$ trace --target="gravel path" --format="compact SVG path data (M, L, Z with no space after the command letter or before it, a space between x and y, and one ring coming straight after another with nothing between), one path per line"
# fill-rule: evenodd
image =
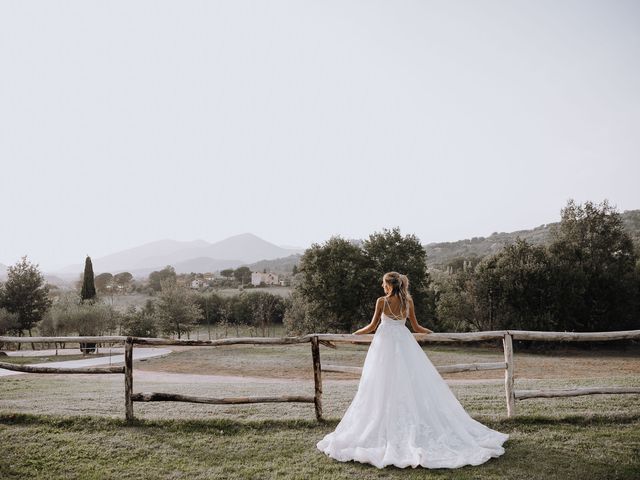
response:
M124 363L124 356L122 348L114 348L111 352L115 355L93 358L89 358L78 360L38 363L40 364L29 364L32 366L55 367L76 368L109 365L115 365ZM141 360L154 357L165 356L173 351L166 348L136 348L133 352L133 360ZM19 375L24 375L28 373L0 369L0 376ZM41 356L51 356L55 354L55 350L43 350L37 351ZM7 352L9 356L22 356L13 354L17 354L21 352ZM109 349L101 349L102 353L107 353Z
M79 355L81 354L79 348L67 348L63 349L28 350L10 351L5 352L7 356L18 357L32 357L66 356ZM99 347L96 353L101 355L110 354L124 354L124 347Z

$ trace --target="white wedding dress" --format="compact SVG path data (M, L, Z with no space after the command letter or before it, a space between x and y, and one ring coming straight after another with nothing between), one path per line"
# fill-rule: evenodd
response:
M336 429L317 443L317 448L338 461L355 461L372 464L380 469L391 464L398 467L457 468L466 465L478 465L504 453L503 444L510 436L491 429L470 417L463 408L406 326L406 320L395 320L383 313L381 320L365 359L357 393Z

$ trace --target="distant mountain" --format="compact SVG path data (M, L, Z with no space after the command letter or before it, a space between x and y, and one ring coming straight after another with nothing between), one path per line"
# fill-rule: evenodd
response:
M116 272L128 270L133 270L158 265L147 263L145 259L170 255L170 254L192 248L200 248L209 244L202 240L198 240L190 242L185 242L166 239L153 242L98 258L92 258L93 267L95 272ZM84 263L78 263L62 269L59 273L73 273L82 272L84 267Z
M149 265L170 265L199 257L220 260L237 260L242 263L249 263L265 259L272 259L287 256L298 252L298 250L289 250L278 246L249 233L245 233L231 237L213 244L209 244L198 248L189 248L174 252L168 255L144 258L144 262Z
M559 221L554 223L544 224L529 230L522 230L508 233L502 232L495 232L488 237L477 237L451 242L430 243L424 246L427 252L427 264L433 268L442 268L455 258L463 258L468 259L479 258L496 253L506 245L513 243L519 237L533 244L542 245L550 243L552 226L559 225ZM622 213L621 215L625 228L634 241L636 245L640 250L640 210L630 210Z
M180 273L216 271L222 268L232 268L253 262L289 256L300 252L300 250L290 250L278 246L249 233L245 233L231 237L215 243L211 243L201 240L186 242L170 240L164 240L153 242L98 258L92 258L93 268L95 273L128 271L137 276L144 276L153 271L171 264ZM77 264L68 267L58 272L61 276L75 275L83 270L83 264Z
M127 270L137 277L143 277L168 265L172 265L178 273L209 272L246 265L254 271L290 272L294 265L298 263L304 249L295 249L285 248L266 241L250 233L230 237L215 243L210 243L203 240L185 241L163 240L149 243L92 260L95 274L105 272L116 273ZM541 225L532 229L512 232L496 232L487 237L478 237L450 242L431 243L424 245L428 256L427 261L430 268L442 268L455 258L480 258L497 252L520 237L534 244L549 244L551 237L551 229L558 222ZM625 227L640 250L640 210L629 210L621 214ZM76 280L83 269L83 264L76 264L54 273L65 280ZM6 275L6 266L0 264L0 280ZM362 245L362 239L348 239L355 245Z

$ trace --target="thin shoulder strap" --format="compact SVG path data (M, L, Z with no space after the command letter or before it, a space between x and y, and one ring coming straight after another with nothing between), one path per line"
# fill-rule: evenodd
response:
M385 302L387 305L389 309L390 315L393 318L397 320L403 320L402 316L402 308L400 305L400 316L396 315L393 311L387 297L383 297ZM384 312L384 307L383 309L383 314ZM406 321L406 316L404 318Z

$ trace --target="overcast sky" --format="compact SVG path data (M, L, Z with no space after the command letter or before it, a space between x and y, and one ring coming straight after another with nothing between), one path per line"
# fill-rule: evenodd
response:
M49 270L163 238L215 241L248 231L274 243L304 247L336 235L356 239L395 225L429 243L529 228L555 221L569 197L579 202L608 200L622 211L640 207L640 1L475 1L302 1L137 1L0 1L0 263L13 264L22 254Z

